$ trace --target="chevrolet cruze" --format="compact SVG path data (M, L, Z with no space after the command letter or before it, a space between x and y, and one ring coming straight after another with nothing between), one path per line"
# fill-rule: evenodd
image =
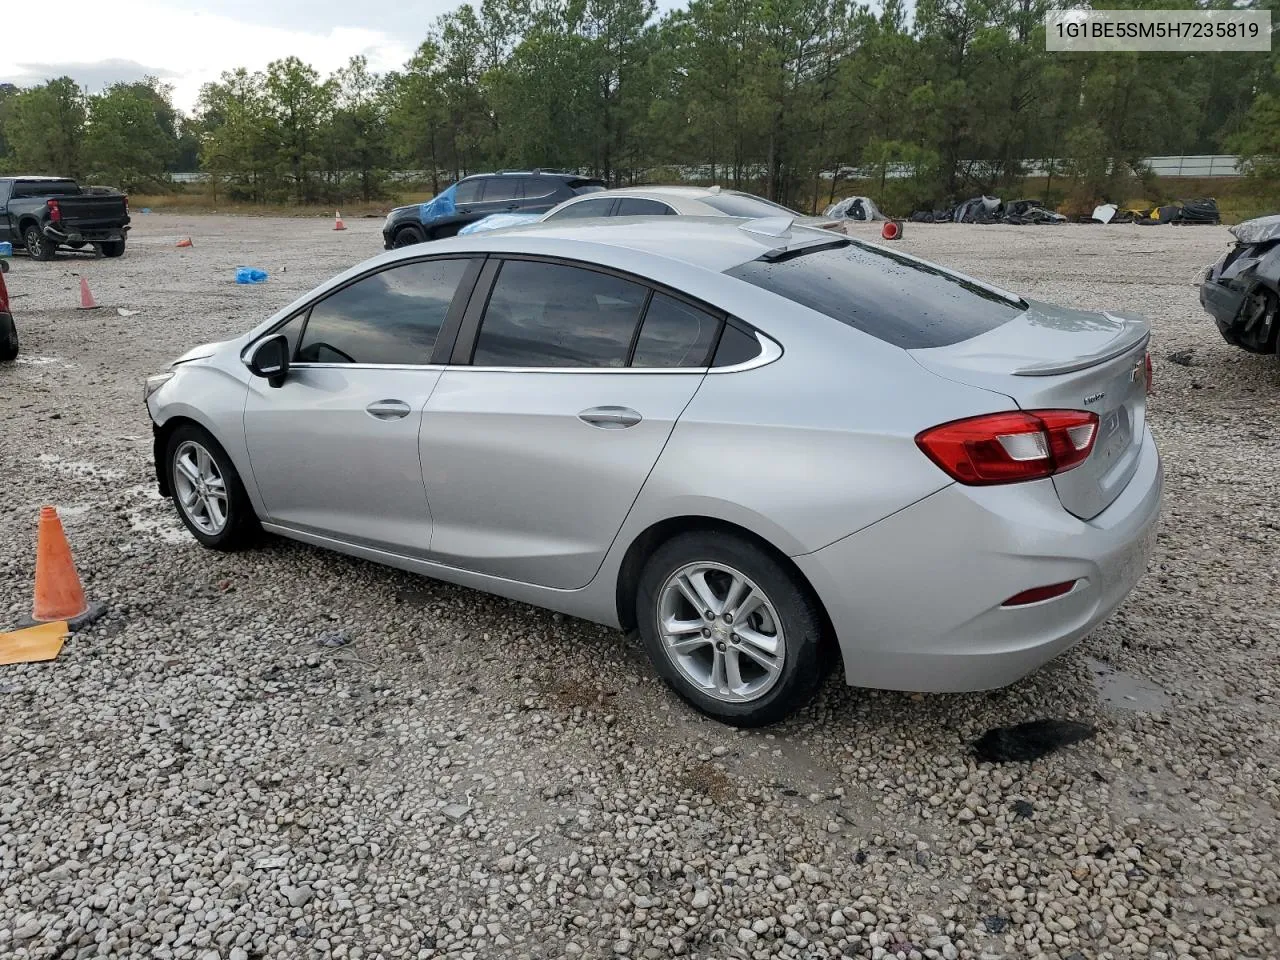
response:
M838 665L851 685L919 691L980 690L1010 683L1074 644L1113 612L1145 571L1160 507L1163 468L1146 421L1149 327L1139 317L1052 307L887 248L776 220L662 218L587 220L457 238L384 254L342 273L234 340L194 348L146 384L159 484L196 540L217 550L244 547L261 530L640 633L656 670L692 706L731 725L760 725L785 717L811 696L826 668Z

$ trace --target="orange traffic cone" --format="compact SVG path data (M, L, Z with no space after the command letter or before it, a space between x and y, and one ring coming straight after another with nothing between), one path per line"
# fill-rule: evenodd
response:
M900 239L902 235L902 221L896 220L887 220L882 227L882 238L886 240L893 240Z
M342 219L340 212L335 212L335 224L333 229L336 231L341 231L346 229L345 225Z
M176 242L176 247L181 248L188 248L193 247L193 243L190 237L185 237Z
M85 310L97 309L100 305L95 300L89 288L86 277L80 276L80 304L78 309Z
M32 617L35 622L68 621L88 613L89 609L62 525L55 509L45 505L40 511L38 533L34 599Z

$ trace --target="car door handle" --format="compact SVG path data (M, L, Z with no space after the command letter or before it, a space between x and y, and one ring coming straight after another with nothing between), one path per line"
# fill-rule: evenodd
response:
M373 402L366 407L366 412L378 420L394 420L403 418L411 412L410 406L402 401L389 399Z
M580 420L590 425L605 429L620 429L633 426L641 422L642 416L635 410L619 406L599 406L582 411L578 416Z

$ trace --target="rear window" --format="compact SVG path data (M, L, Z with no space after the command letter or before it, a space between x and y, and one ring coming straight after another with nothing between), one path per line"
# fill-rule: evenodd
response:
M571 189L575 195L581 195L601 191L606 189L604 182L593 180L576 180L569 183Z
M801 215L783 206L764 199L747 194L735 193L722 193L701 198L702 202L726 215L735 217L756 218Z
M732 268L725 273L796 302L905 350L945 346L967 340L1003 325L1028 309L1023 301L1013 301L981 285L895 253L851 241L779 258L772 263L761 258Z
M13 193L15 198L22 198L56 196L68 196L80 194L80 189L76 181L64 180L62 181L20 181L16 182Z

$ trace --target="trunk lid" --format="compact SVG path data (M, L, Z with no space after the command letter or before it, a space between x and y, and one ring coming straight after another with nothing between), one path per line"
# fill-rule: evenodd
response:
M1022 410L1049 409L1089 410L1099 417L1098 433L1091 454L1082 464L1052 478L1061 503L1071 513L1085 520L1096 516L1120 494L1137 468L1145 426L1146 404L1145 353L1150 334L1148 322L1132 315L1083 311L1027 300L1028 308L1021 316L988 332L949 346L909 351L927 369L942 377L1005 394Z

